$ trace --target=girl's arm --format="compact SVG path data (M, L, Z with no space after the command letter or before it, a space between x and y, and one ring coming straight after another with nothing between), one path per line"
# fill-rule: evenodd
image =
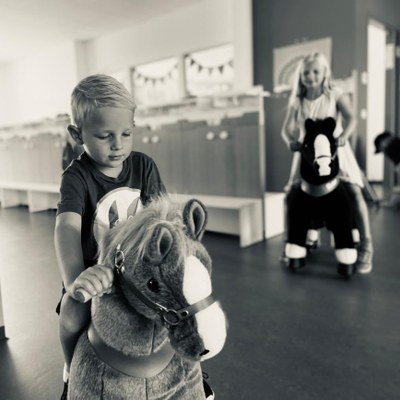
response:
M295 112L294 108L289 106L285 116L281 132L281 136L284 141L290 150L293 150L293 146L294 148L298 142L299 132L295 119Z
M342 117L343 130L342 134L338 138L339 145L344 145L352 133L354 132L357 122L352 110L351 103L348 95L342 94L337 100L337 110L341 113Z

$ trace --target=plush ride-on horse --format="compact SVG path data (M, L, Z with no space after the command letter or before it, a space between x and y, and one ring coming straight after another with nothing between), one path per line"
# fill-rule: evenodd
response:
M197 200L191 200L184 205L174 204L166 196L152 202L139 213L111 230L101 246L99 262L115 269L114 289L111 294L92 299L90 326L81 336L76 347L71 365L68 396L69 400L130 399L170 399L189 400L205 398L200 362L215 356L223 347L226 336L226 322L224 312L212 296L211 275L211 258L201 242L207 219L206 209Z
M306 119L305 124L305 135L301 151L301 161L300 166L301 184L290 192L287 197L288 225L288 235L285 252L288 259L289 267L293 271L305 265L305 260L307 252L306 243L307 232L312 222L324 226L333 233L336 248L335 253L338 263L337 272L341 275L347 277L353 275L357 254L353 240L354 216L352 204L345 187L338 177L339 169L336 140L333 135L336 123L332 117L324 120L316 120Z

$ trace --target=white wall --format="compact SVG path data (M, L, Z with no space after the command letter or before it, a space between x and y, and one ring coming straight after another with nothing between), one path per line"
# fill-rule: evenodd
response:
M0 66L0 74L2 78L0 89L0 126L5 126L36 121L50 117L55 117L58 113L69 112L69 97L76 80L76 68L74 44L70 42L61 44L46 51L18 61Z
M131 28L98 38L87 44L88 68L87 74L100 72L109 73L133 66L185 53L194 50L200 50L220 44L232 42L233 38L233 0L208 0L149 21Z
M9 125L36 121L48 117L53 118L56 114L70 112L69 103L71 90L78 80L91 73L128 74L129 68L141 64L172 56L178 56L191 51L200 50L226 43L233 43L235 55L235 88L239 90L251 86L253 82L251 6L251 0L206 0L194 5L132 27L89 41L82 41L60 45L45 52L7 65L0 65L0 127Z

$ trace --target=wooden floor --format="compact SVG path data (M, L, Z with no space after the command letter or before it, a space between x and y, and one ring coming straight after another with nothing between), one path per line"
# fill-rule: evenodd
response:
M278 261L282 246L282 238L278 237L245 249L240 249L238 238L224 235L207 234L204 240L212 256L214 265L214 292L225 308L229 321L228 341L220 356L204 363L203 368L210 376L209 381L216 393L216 400L381 400L400 400L400 211L381 209L371 211L375 250L374 270L370 276L356 276L347 281L337 277L332 249L322 248L313 253L305 270L295 274L288 273ZM29 214L26 208L0 209L0 273L7 340L0 341L0 400L55 400L59 398L62 386L62 356L58 338L57 318L54 309L59 297L60 281L53 248L53 229L55 216L53 211Z

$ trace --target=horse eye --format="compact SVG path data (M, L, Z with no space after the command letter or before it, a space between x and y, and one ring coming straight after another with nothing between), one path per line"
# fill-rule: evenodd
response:
M159 285L158 281L152 278L148 281L147 285L150 290L154 292L157 292L159 289Z

